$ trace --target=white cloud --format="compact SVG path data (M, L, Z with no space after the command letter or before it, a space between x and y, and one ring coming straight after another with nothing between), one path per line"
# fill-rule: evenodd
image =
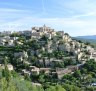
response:
M42 11L38 13L39 12L35 13L37 12L34 13L34 10L30 11L31 10L22 10L7 8L3 9L5 8L0 8L0 30L19 30L17 31L22 30L29 29L33 26L40 26L44 24L45 24L53 28L60 30L64 29L67 32L73 36L80 35L85 35L96 34L96 24L95 26L96 22L96 8L95 3L94 3L90 0L69 0L70 2L63 0L60 1L62 2L55 0L53 0L55 4L59 6L56 6L56 10L53 11L56 11L57 13L63 14L64 11L62 10L67 9L65 10L66 12L64 13L70 14L70 15L62 17L62 18L58 15L58 18L52 17L48 18L47 14L51 16L50 12L46 12L48 11L45 6L44 0L42 0L42 7L41 7L43 11ZM10 18L17 18L13 20L12 21ZM44 15L44 14L47 13L45 17L44 19ZM10 20L6 21L8 20L6 18L10 19ZM31 11L31 15L30 13ZM41 18L42 16L43 18ZM55 7L54 8L55 10ZM60 10L62 11L59 11Z
M96 12L91 12L84 14L75 15L71 18L79 18L91 16L96 16Z
M0 8L0 12L22 12L23 11L24 12L26 10L22 10L10 8Z
M0 8L0 19L3 17L13 17L13 15L15 15L19 14L18 15L22 14L23 16L24 12L26 15L26 13L30 13L30 11L21 9L9 8ZM15 16L15 17L16 17L17 16Z
M96 33L95 31L96 27L96 25L95 27L96 22L92 20L86 21L77 19L63 18L38 18L30 17L26 17L24 18L23 18L19 20L12 22L4 23L6 24L1 24L0 29L3 30L18 30L16 31L22 30L31 29L32 26L40 26L44 24L45 24L52 27L53 28L60 30L64 29L67 33L67 31L68 29L68 33L72 35L72 36L77 35L83 35L92 34Z
M66 8L76 11L74 12L85 13L92 12L96 11L96 4L91 0L72 0L72 1L64 3L65 4L61 3L61 4L64 8L65 5Z

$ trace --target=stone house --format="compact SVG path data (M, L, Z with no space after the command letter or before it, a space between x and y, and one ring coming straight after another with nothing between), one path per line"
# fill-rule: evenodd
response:
M8 42L8 46L14 46L14 40L9 40Z
M58 79L60 79L66 74L68 74L72 72L72 71L67 68L56 68L56 71Z
M31 38L36 38L37 39L42 38L40 37L44 34L41 32L34 32L33 34L32 32Z
M42 86L42 84L38 83L36 83L32 82L32 87L33 85L38 86Z
M91 53L90 58L90 59L94 59L96 62L96 50L93 50L95 51Z
M32 75L39 75L39 73L40 69L38 67L34 66L30 66L30 71Z
M22 72L23 75L29 75L30 77L31 73L31 72L25 69L23 69Z
M82 64L79 64L74 66L72 65L73 66L68 66L65 68L56 68L56 71L58 79L60 79L65 75L71 73L75 73L73 72L81 68Z
M45 74L49 74L51 69L52 68L40 68L40 72L44 72Z
M9 71L10 71L14 70L13 65L9 64L7 66ZM1 68L4 69L5 69L5 68L4 64L1 64Z
M78 55L78 60L82 60L83 56L84 58L84 53L82 52L81 51Z

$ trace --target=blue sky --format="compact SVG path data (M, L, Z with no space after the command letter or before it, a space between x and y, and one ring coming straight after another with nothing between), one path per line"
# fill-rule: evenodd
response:
M17 31L29 29L31 29L32 26L41 26L45 24L50 27L54 28L56 30L63 30L68 33L72 36L91 35L96 35L96 0L0 0L0 31L8 30Z

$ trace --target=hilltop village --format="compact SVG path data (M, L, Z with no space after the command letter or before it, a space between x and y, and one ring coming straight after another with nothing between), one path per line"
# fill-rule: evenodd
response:
M53 29L44 25L43 27L32 27L32 29L30 30L15 32L5 31L0 33L0 68L3 69L4 69L4 60L7 60L7 66L9 71L15 70L17 72L21 75L24 76L32 77L32 80L34 83L38 82L36 85L40 85L39 83L36 79L36 75L37 76L43 73L44 74L45 74L54 78L57 77L57 79L62 79L63 76L67 74L72 74L77 70L81 68L86 62L87 61L92 59L92 60L96 61L96 51L93 46L89 45L91 44L81 42L74 39L68 34L63 31L56 31Z

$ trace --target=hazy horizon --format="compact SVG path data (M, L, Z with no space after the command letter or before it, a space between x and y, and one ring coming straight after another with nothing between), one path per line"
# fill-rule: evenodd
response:
M55 0L20 0L0 0L0 31L5 31L3 30L9 31L7 30L16 31L22 31L27 29L31 29L32 26L42 26L45 24L50 27L54 28L56 30L63 30L68 33L72 36L77 36L92 35L96 35L96 25L95 27L96 21L96 1L94 0L59 0L61 1Z

